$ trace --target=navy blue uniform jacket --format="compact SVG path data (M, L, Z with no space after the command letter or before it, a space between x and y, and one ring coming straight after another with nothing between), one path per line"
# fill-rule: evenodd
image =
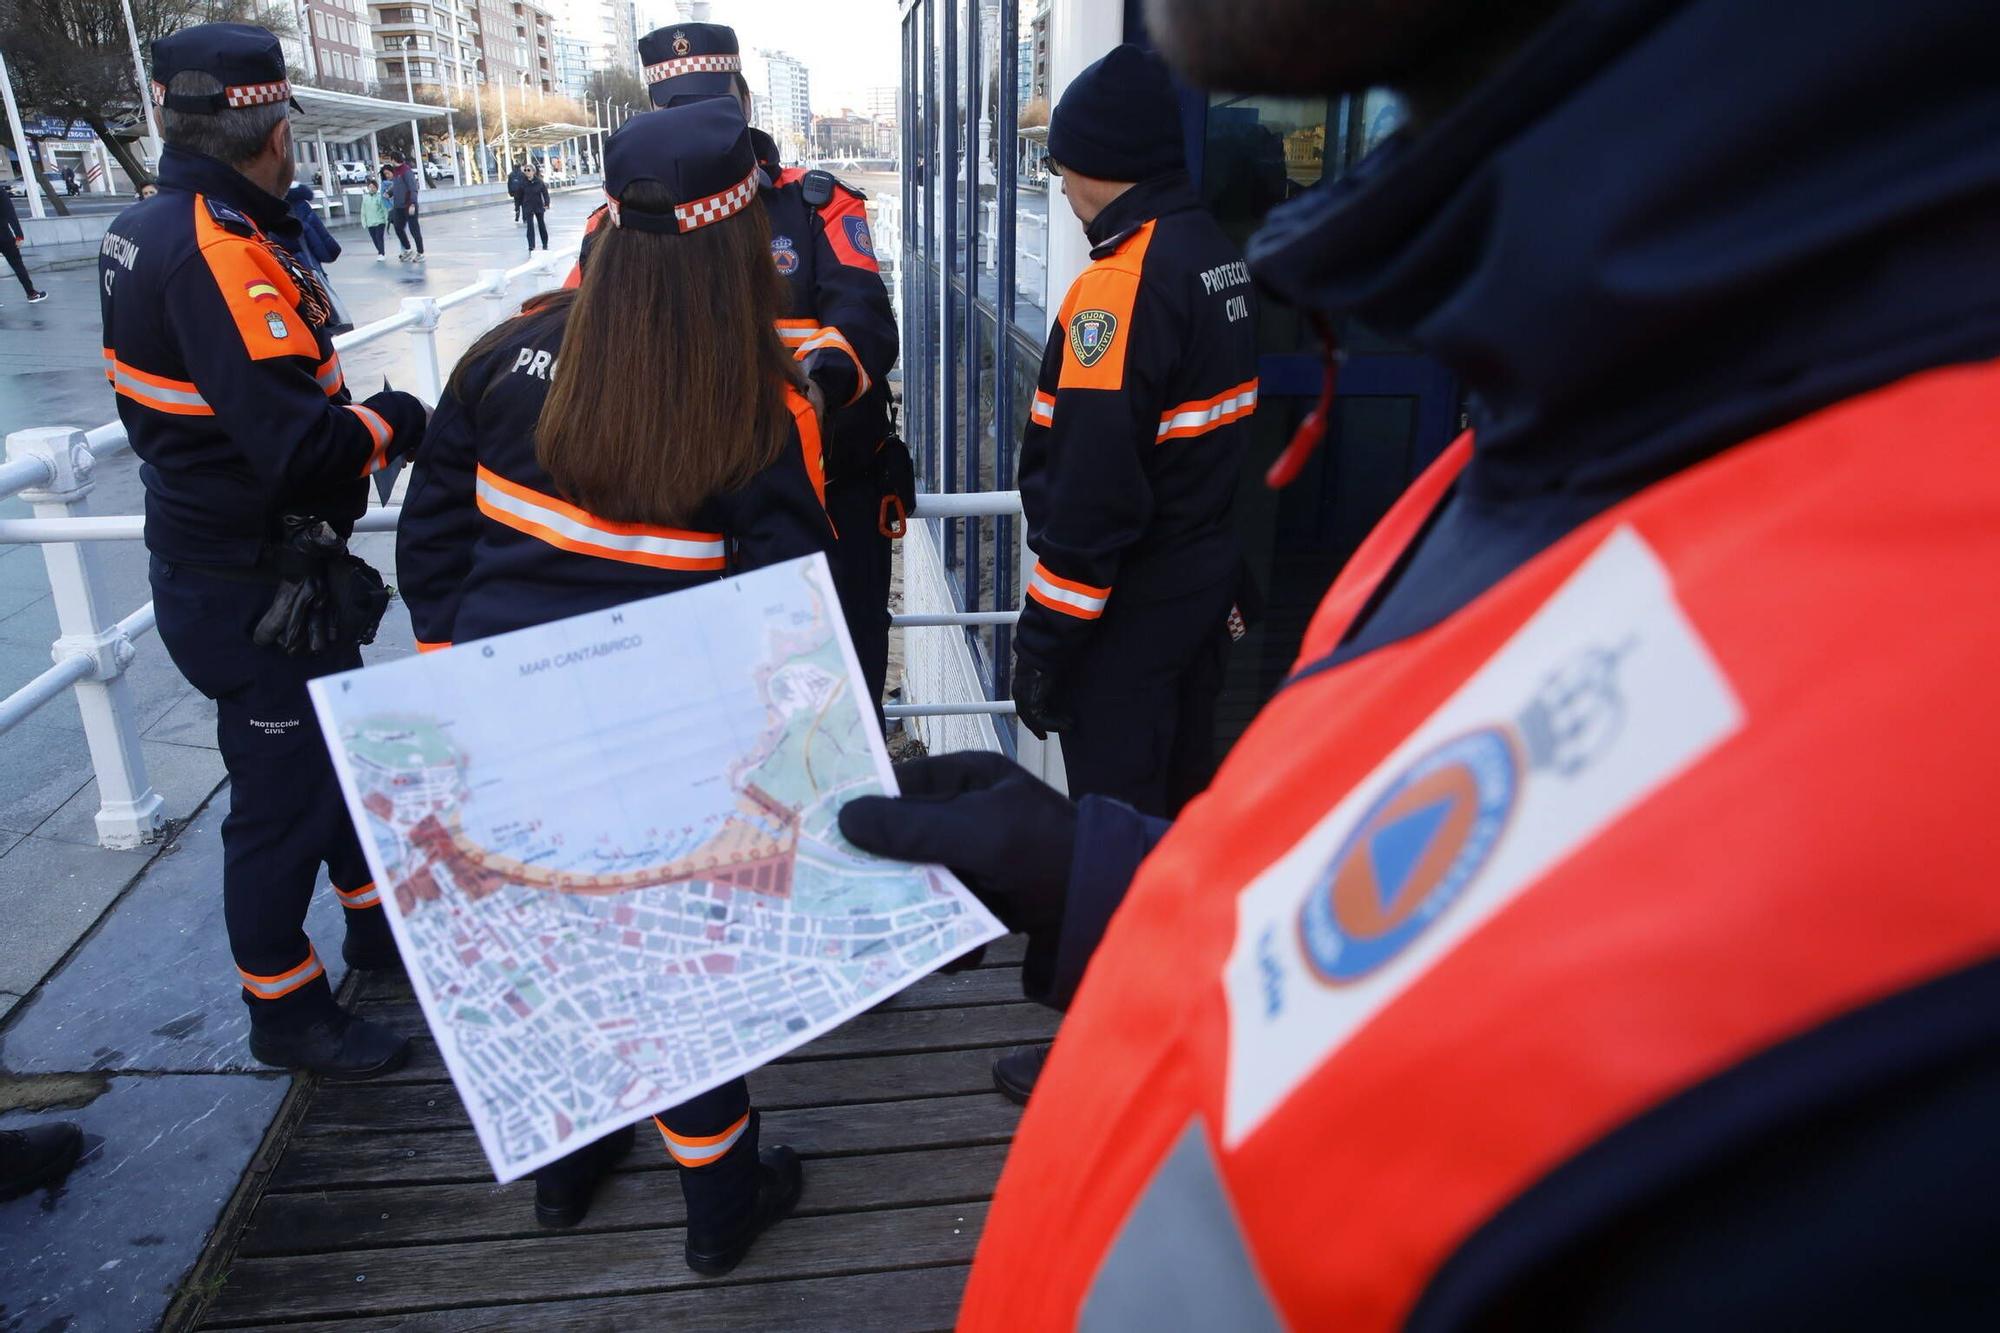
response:
M162 157L159 194L119 213L101 243L98 284L104 332L103 359L146 486L146 542L151 551L169 562L238 567L254 564L282 513L314 513L344 532L365 508L367 476L422 440L426 415L421 402L406 393L382 392L353 404L327 327L332 310L318 278L286 247L298 241L298 223L283 203L218 161L169 146Z
M1078 652L1111 598L1176 598L1237 577L1240 560L1229 517L1257 398L1255 300L1242 254L1200 206L1185 175L1179 172L1131 187L1089 224L1093 260L1073 284L1050 331L1022 444L1018 473L1029 546L1037 557L1014 642L1020 659L1055 674Z
M564 499L535 457L534 429L553 380L567 314L567 302L531 309L507 323L488 350L462 364L436 412L425 448L413 467L398 535L399 590L408 605L419 647L437 647L604 608L831 548L834 533L825 512L817 419L803 395L787 390L793 430L780 456L739 490L710 498L685 529L614 522L597 517Z

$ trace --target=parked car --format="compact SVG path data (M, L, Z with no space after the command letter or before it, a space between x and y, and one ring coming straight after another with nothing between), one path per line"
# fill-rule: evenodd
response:
M361 185L371 177L366 163L351 160L336 162L335 167L337 180L342 184Z
M449 179L455 179L456 173L455 165L448 161L441 163L427 160L424 165L424 172L426 181L434 184L440 180Z

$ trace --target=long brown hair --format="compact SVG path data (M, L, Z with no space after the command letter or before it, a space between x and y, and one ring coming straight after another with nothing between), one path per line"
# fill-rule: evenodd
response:
M740 214L685 234L669 234L607 226L595 241L565 328L552 387L536 427L537 459L566 497L594 514L615 521L686 527L704 500L742 485L777 457L788 437L791 415L784 402L785 385L802 386L800 371L775 331L784 289L771 259L769 223L760 200ZM627 189L623 209L665 214L672 206L662 188L640 181Z

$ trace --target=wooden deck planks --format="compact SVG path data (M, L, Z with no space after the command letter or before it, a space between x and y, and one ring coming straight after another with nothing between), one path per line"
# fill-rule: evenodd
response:
M771 1333L825 1333L829 1330L943 1330L951 1327L968 1270L962 1265L735 1286L709 1285L687 1291L557 1302L492 1306L385 1318L381 1315L286 1326L290 1333L357 1333L388 1329L404 1333L602 1333L606 1330L700 1329L704 1331L767 1330Z
M1019 1111L992 1091L990 1061L1006 1047L1048 1039L1057 1016L1020 1000L1018 938L994 946L980 968L932 977L751 1078L767 1143L789 1142L805 1156L806 1186L798 1214L765 1236L739 1271L720 1281L699 1280L682 1263L684 1211L677 1182L655 1136L643 1126L634 1150L601 1188L588 1219L572 1232L543 1231L533 1220L531 1183L497 1186L427 1032L417 1038L416 1059L392 1082L315 1088L238 1236L217 1238L234 1256L202 1327L230 1328L466 1330L948 1328ZM349 992L365 1013L423 1031L407 982L370 976Z
M259 1203L237 1252L246 1257L447 1242L532 1237L547 1234L532 1219L533 1187L528 1181L502 1185L487 1183L423 1185L268 1194ZM981 1200L990 1193L1006 1152L1005 1144L808 1160L799 1216ZM641 1138L625 1165L601 1187L586 1220L570 1235L677 1225L685 1221L682 1195L657 1141Z
M361 1250L236 1261L207 1321L210 1327L261 1326L279 1318L341 1316L671 1291L705 1285L683 1262L684 1228L592 1234L559 1233L534 1238ZM866 1269L969 1263L987 1205L970 1203L790 1219L761 1238L752 1260L731 1279L828 1276Z

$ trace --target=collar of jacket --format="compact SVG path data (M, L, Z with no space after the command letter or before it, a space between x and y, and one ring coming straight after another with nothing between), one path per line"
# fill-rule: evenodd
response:
M1135 184L1107 205L1085 229L1092 248L1092 258L1101 258L1115 250L1129 234L1148 221L1172 213L1200 206L1187 172L1177 170Z
M1250 248L1258 279L1292 304L1359 318L1436 356L1472 391L1477 451L1458 485L1475 502L1563 492L1615 499L1759 432L1928 366L2000 355L2000 268L1991 261L2000 213L2000 80L1993 80L1989 54L2000 47L2000 7L1983 0L1820 0L1806 31L1790 8L1717 0L1577 0L1527 49L1421 137L1396 136L1348 178L1274 210Z
M298 229L299 225L285 200L272 195L229 166L213 158L169 145L163 149L158 179L162 189L187 191L211 197L243 213L267 233Z

